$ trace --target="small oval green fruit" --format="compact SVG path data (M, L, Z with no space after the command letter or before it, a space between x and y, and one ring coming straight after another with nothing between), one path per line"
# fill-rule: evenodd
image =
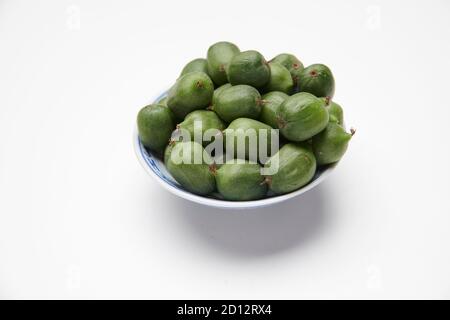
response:
M292 143L288 143L281 148L265 165L266 169L274 165L273 169L278 168L275 174L266 177L266 181L269 185L269 189L276 194L284 194L298 189L310 182L314 176L316 169L316 160L310 148L304 144Z
M198 139L202 139L201 141L204 146L208 145L208 144L214 140L214 135L224 130L226 127L223 121L218 117L216 113L212 111L202 110L197 110L188 114L184 120L184 121L177 125L177 131L186 130L189 134L191 141L201 142L193 139L198 135ZM205 136L206 131L214 129L215 133L213 135L213 131L210 131L211 135L211 140ZM199 127L195 126L201 125L201 131ZM194 132L197 130L199 132Z
M331 118L331 116L334 116L335 117L338 123L338 124L343 125L344 121L344 115L343 108L338 104L328 98L320 98L324 100L326 104L326 108Z
M263 100L262 108L260 116L260 121L269 125L273 128L278 129L278 116L279 109L281 105L289 96L283 92L273 91L266 94L262 96L262 102Z
M212 109L214 109L214 105L216 104L218 96L226 89L232 86L231 84L227 83L215 89L213 94L212 101Z
M236 85L224 89L217 98L214 106L214 110L224 121L229 122L242 117L255 119L259 118L262 104L260 93L253 87L246 85Z
M334 94L335 86L335 81L333 75L331 71L326 65L320 64L313 64L304 69L301 73L299 79L299 92L308 92L318 97L327 97L332 98Z
M229 82L233 85L246 84L258 88L262 87L267 84L270 79L270 68L267 62L261 53L253 50L249 50L236 54L232 59L229 64L227 72Z
M208 73L216 85L219 86L228 82L226 72L228 65L231 60L236 54L240 52L239 48L235 44L228 42L218 42L209 47L207 54L207 59Z
M202 72L206 74L208 74L207 60L203 58L198 58L191 61L185 65L181 72L180 77L191 72L197 71Z
M174 119L171 110L164 106L155 104L146 106L139 111L137 118L137 122L139 137L143 145L148 148L155 151L162 152L167 144L170 138L175 125Z
M179 78L170 90L168 94L167 105L173 112L178 119L182 119L189 113L198 109L203 109L209 105L212 99L214 89L214 85L208 75L203 72L193 71Z
M215 190L215 182L214 171L212 167L212 160L208 154L199 143L192 141L186 142L176 142L166 154L166 168L176 181L186 189L191 192L202 195L207 195Z
M284 53L278 55L271 60L271 62L275 62L279 63L289 70L290 73L292 78L295 91L299 90L298 89L298 82L300 75L300 74L304 68L303 64L302 63L297 57L292 54Z
M275 62L269 62L270 72L270 78L268 83L264 86L263 91L265 92L276 91L280 91L290 95L293 91L294 85L293 80L291 74L287 68L280 64Z
M217 189L222 196L227 200L238 201L245 201L259 199L264 197L267 191L267 184L263 183L265 178L261 175L261 168L258 163L241 160L235 160L233 159L222 165L216 172L216 179Z
M309 93L301 92L291 96L284 101L280 107L278 122L280 130L284 137L291 141L304 141L314 136L324 129L327 125L329 120L329 116L325 106L325 101L318 98Z
M350 140L354 132L353 130L352 133L347 133L343 127L336 122L330 121L325 129L317 135L313 137L312 141L312 145L315 156L317 160L317 165L324 165L334 163L338 161L342 158L346 151Z

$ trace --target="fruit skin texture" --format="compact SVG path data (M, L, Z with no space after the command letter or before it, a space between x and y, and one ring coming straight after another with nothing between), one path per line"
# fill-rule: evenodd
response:
M215 190L215 178L209 164L213 162L212 161L201 145L196 142L191 141L187 142L177 142L168 150L166 150L165 159L166 157L166 167L168 171L180 185L189 191L201 195L207 195ZM191 153L191 159L194 159L194 154L203 155L202 162L197 164L192 161L191 163L176 163L174 160L174 153L179 154L181 158L184 152Z
M228 82L226 72L228 65L231 60L236 54L240 52L239 48L235 44L228 42L218 42L209 47L207 54L207 61L208 73L213 81L218 86L222 85Z
M260 121L269 125L273 128L278 129L278 123L277 121L279 109L281 105L289 96L282 92L276 91L267 93L262 96L263 103L261 112L260 117Z
M267 62L260 52L252 50L247 51L235 55L229 64L227 72L229 82L233 85L244 84L252 86L256 88L262 87L267 84L270 79L270 68Z
M267 155L270 156L272 155L271 144L271 132L272 128L268 125L256 120L247 118L239 118L230 123L228 127L224 132L224 143L227 154L232 152L228 148L228 144L232 144L229 139L233 139L234 149L234 157L242 159L249 159L250 153L250 147L255 148L254 144L250 146L250 140L249 136L244 136L246 131L250 129L255 131L256 137L256 142L257 154L255 155L258 159L252 158L251 161L255 161L259 160L259 150L261 145L259 137L259 130L266 130L266 137ZM238 154L238 143L244 139L245 146L245 154ZM278 140L278 135L273 138ZM274 153L278 150L274 150L273 153Z
M264 178L260 172L261 166L254 162L245 161L245 163L235 163L235 160L230 160L224 164L217 170L216 177L216 182L218 191L226 200L239 201L243 201L259 199L264 197L267 191L267 186L264 182Z
M346 132L344 128L335 121L330 121L325 130L324 130L317 135L313 137L312 141L312 145L315 156L317 160L317 165L324 165L334 163L340 160L347 150L348 144L352 136L351 134Z
M215 89L213 94L212 101L212 106L214 110L214 105L216 104L218 96L226 89L232 86L231 84L227 83Z
M296 190L310 182L314 176L316 169L316 160L313 153L306 144L292 143L288 143L281 148L278 152L279 162L279 167L278 172L271 176L267 176L266 181L268 181L269 189L276 194L284 194ZM265 167L272 165L271 161L276 161L275 155L266 163Z
M203 72L193 71L179 78L170 90L168 94L167 105L178 119L182 119L189 113L198 109L203 109L209 105L212 99L214 89L214 85L208 75Z
M293 81L294 88L297 92L298 86L298 81L300 74L303 70L304 66L300 60L295 56L291 54L287 53L283 53L278 55L271 60L271 62L274 62L279 63L289 70L290 73Z
M214 106L214 110L224 121L229 122L241 117L256 119L258 119L261 111L261 107L262 103L260 93L253 87L246 85L237 85L224 89L217 98Z
M326 108L331 118L333 115L337 120L338 124L343 125L344 121L344 119L343 108L338 104L332 101L331 101L327 98L321 98L327 103Z
M327 125L329 120L329 116L325 106L325 101L318 98L309 93L301 92L291 96L284 101L280 107L278 120L280 131L284 137L291 141L304 141L314 136L324 129Z
M299 79L299 92L308 92L318 97L327 97L332 98L334 94L335 86L335 81L332 73L330 69L326 66L322 64L313 64L304 69L301 73Z
M140 140L145 147L158 152L162 152L167 144L171 136L171 133L175 126L174 118L171 110L164 106L154 104L146 106L139 111L137 118L137 123Z
M222 132L226 127L223 121L218 117L216 113L212 111L202 110L197 110L188 114L184 120L184 121L177 125L177 129L183 129L188 130L190 134L191 140L194 140L194 125L196 121L200 121L202 124L202 132L201 130L202 137L207 130L212 129L216 129ZM211 141L203 140L202 142L204 146L208 145L213 139Z
M294 84L290 73L287 68L280 64L275 62L269 63L270 71L270 78L268 83L264 86L263 91L266 92L275 91L279 91L283 92L287 94L291 94L293 92Z
M208 74L207 60L203 58L199 58L195 59L186 64L182 70L180 77L191 72L196 71L204 72L204 73Z

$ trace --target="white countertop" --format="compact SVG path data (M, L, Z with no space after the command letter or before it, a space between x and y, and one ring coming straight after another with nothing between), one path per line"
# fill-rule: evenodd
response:
M403 3L388 1L318 1L232 2L215 6L212 1L186 2L71 1L0 1L0 298L364 298L450 298L450 145L449 140L450 3L445 1L411 1ZM234 42L244 49L257 49L269 58L281 52L293 52L306 64L321 62L331 66L337 82L335 100L345 108L347 125L358 128L343 162L326 182L297 199L275 206L253 211L223 211L193 204L171 195L143 172L132 149L132 134L137 111L173 82L187 60L204 56L209 45L222 39Z

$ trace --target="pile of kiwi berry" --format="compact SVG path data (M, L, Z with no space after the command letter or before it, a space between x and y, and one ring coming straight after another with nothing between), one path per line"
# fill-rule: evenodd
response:
M342 158L354 133L353 128L349 133L344 129L343 108L332 100L335 88L335 81L331 70L323 64L315 64L305 67L297 57L288 53L281 53L268 62L262 54L255 50L241 51L235 44L228 42L218 42L209 47L206 58L193 59L183 68L179 77L164 98L141 109L137 118L139 138L143 146L162 158L168 171L183 188L193 193L206 196L212 196L231 201L249 201L291 192L304 186L312 180L317 170L337 162ZM237 152L239 142L244 142L246 152ZM256 140L249 137L249 131L256 132ZM218 157L217 145L220 141L222 154ZM260 135L263 131L277 133ZM248 153L253 148L257 155ZM218 133L208 135L207 130ZM195 130L200 130L199 135L195 135ZM264 170L273 167L277 170ZM266 150L260 152L263 145Z

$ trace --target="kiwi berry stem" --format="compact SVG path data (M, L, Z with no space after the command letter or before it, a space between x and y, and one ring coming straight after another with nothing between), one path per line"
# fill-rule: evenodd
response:
M286 125L286 121L279 116L278 116L276 120L277 124L279 128L280 129L284 128Z
M259 184L262 185L264 185L265 184L269 186L269 188L272 182L272 177L270 176L265 176L263 181Z
M261 106L265 104L267 101L268 100L258 99L256 101L257 106Z
M210 172L214 175L218 174L217 173L217 166L215 162L213 162L209 167Z

